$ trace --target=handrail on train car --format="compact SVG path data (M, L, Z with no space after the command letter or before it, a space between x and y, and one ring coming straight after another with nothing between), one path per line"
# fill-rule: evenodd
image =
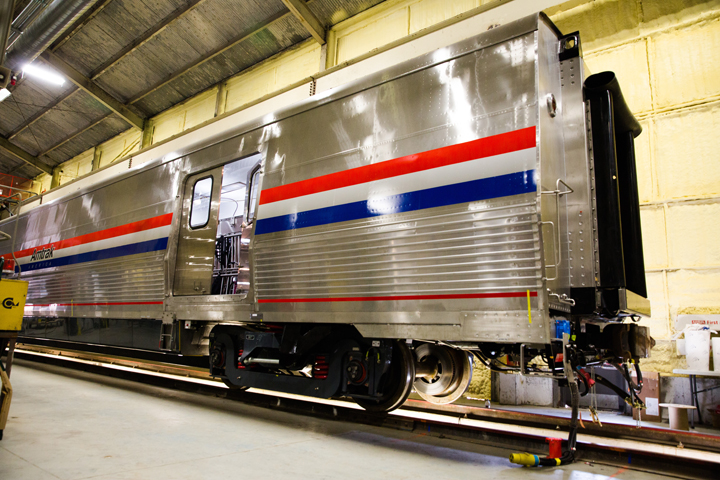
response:
M548 281L553 281L557 279L558 273L562 258L560 242L560 236L559 232L560 224L560 207L559 200L560 196L572 193L575 191L564 181L558 178L556 182L556 189L552 191L541 191L541 195L554 195L555 197L556 215L557 225L552 221L543 221L540 223L552 225L553 241L554 265L546 265L546 269L551 268L555 270L555 276L551 278L547 278ZM565 190L560 190L560 183L567 189ZM559 231L556 233L556 228Z

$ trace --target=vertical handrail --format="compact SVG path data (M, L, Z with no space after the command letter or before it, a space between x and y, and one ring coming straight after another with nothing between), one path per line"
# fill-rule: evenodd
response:
M552 191L541 191L541 194L546 195L555 195L556 217L556 223L552 221L542 221L541 224L548 224L552 226L553 240L554 265L546 265L546 269L552 267L555 271L555 276L551 278L546 278L547 281L553 281L557 279L559 274L559 268L561 263L560 226L560 207L559 200L560 196L575 192L567 183L560 179L557 179L556 184L556 189ZM563 191L560 190L560 183L567 189Z

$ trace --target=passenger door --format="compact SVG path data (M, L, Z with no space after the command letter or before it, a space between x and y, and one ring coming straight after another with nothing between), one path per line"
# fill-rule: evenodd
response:
M197 295L210 294L212 287L216 236L218 224L219 206L221 191L223 167L219 167L189 177L184 189L182 214L178 245L173 292L174 295Z

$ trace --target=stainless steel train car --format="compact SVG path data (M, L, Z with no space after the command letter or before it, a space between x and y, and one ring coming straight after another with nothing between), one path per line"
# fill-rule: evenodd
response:
M388 411L401 405L413 388L431 403L450 403L469 387L474 358L499 371L555 377L575 388L589 385L583 367L609 362L624 370L649 353L650 336L637 322L640 314L648 315L633 143L641 128L627 107L612 72L588 76L583 63L579 33L562 35L545 16L539 13L390 68L236 128L232 133L135 167L117 176L1 221L0 255L30 285L22 336L207 356L210 373L236 388L258 387L320 397L347 396L372 411Z

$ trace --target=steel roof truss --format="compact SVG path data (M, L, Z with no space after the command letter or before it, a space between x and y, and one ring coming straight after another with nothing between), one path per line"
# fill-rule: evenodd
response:
M325 27L309 9L302 0L282 0L282 1L290 11L302 24L313 37L323 46L326 42L326 36Z
M51 52L46 51L38 58L63 74L74 84L85 91L118 115L132 126L142 130L144 125L144 119L133 112L125 105L108 93L89 78L85 76Z

